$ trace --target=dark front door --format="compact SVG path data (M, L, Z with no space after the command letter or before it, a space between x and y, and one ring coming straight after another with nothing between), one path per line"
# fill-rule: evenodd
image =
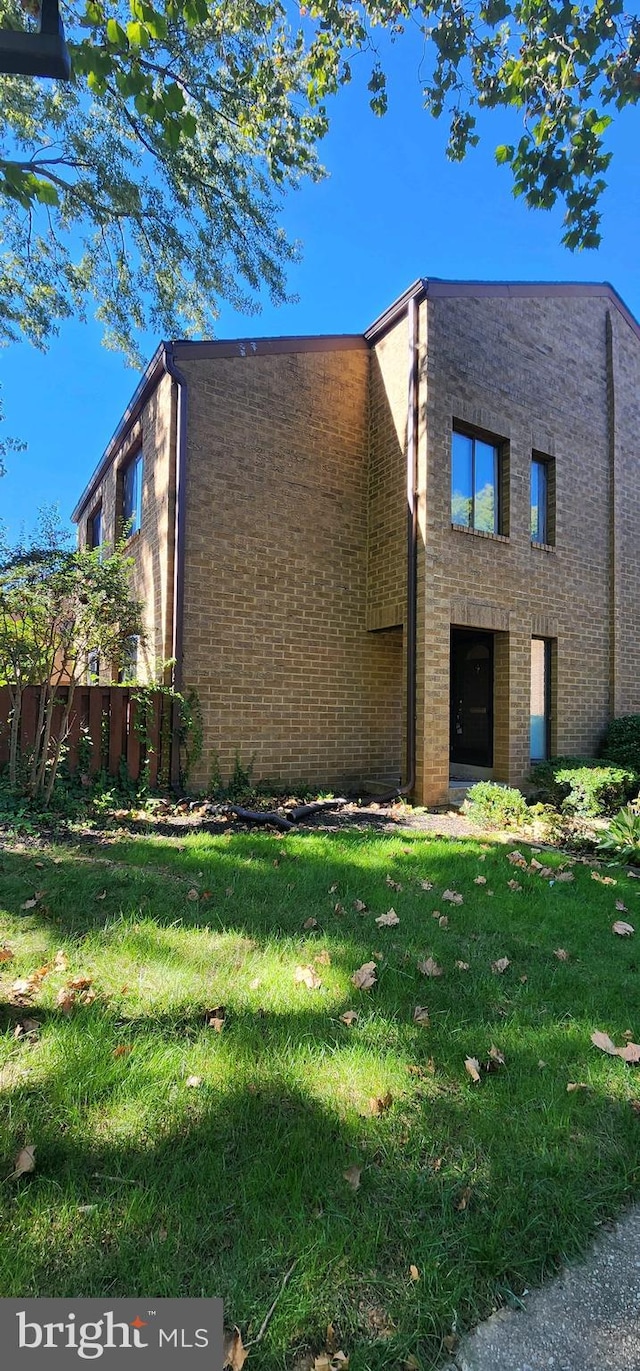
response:
M490 768L493 764L493 635L472 630L451 628L451 697L450 758L452 762Z

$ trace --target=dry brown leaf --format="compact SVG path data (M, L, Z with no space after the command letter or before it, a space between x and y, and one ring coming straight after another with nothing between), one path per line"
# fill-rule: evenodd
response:
M103 889L101 892L96 894L94 899L101 901L105 900L107 895L107 890Z
M429 891L433 889L433 883L427 879L421 879L419 882L420 887L425 891Z
M628 912L627 907L621 899L617 899L615 902L615 907L617 911L622 912Z
M36 1146L29 1144L20 1149L15 1160L12 1178L16 1179L24 1175L32 1173L36 1168L35 1156Z
M187 892L187 896L186 898L190 901L197 901L199 898L199 893L196 888L192 888Z
M640 871L637 871L630 868L627 868L626 874L630 877L636 879L640 879Z
M524 985L528 982L528 977L525 973L519 977L519 979L520 983Z
M438 918L439 927L443 929L448 929L448 915L440 915L439 920Z
M388 874L386 877L386 882L387 886L396 891L401 892L403 888L402 884L396 881Z
M213 1028L215 1032L222 1033L226 1018L226 1007L221 1005L207 1011L206 1016L206 1026Z
M429 1012L427 1006L415 1006L413 1013L413 1021L421 1026L428 1027L430 1023Z
M599 1031L594 1031L591 1035L591 1041L596 1047L609 1055L613 1056L618 1055L618 1051L611 1039L606 1033Z
M112 1054L114 1058L122 1057L130 1054L133 1049L131 1045L122 1044L115 1048Z
M511 963L507 957L501 957L491 964L491 969L494 974L502 974L507 970Z
M571 882L575 879L573 871L564 871L564 870L556 874L555 878L557 882Z
M58 971L64 971L68 969L68 959L63 949L59 949L54 957L53 968Z
M368 990L372 988L376 982L376 962L372 961L364 964L352 974L351 981L357 989Z
M481 1078L479 1068L479 1062L477 1058L467 1057L465 1060L465 1068L472 1079L474 1083L479 1083Z
M339 884L335 883L328 888L328 892L329 894L333 894L337 892L338 890L338 885Z
M469 1186L464 1188L455 1204L455 1209L459 1212L465 1211L467 1207L472 1194L472 1188Z
M487 885L487 878L480 875L474 878L474 883L478 885Z
M344 906L340 902L336 902L334 906L334 913L339 916L344 915L346 911Z
M540 1070L544 1069L547 1065L546 1061L539 1059L537 1065Z
M616 885L617 883L616 879L608 876L603 876L595 870L591 872L591 878L597 882L604 885Z
M461 960L456 960L454 964L456 969L463 971L468 971L470 968L470 964L465 962Z
M331 958L327 949L322 949L314 958L314 965L323 965L327 966L331 965Z
M410 1278L413 1282L417 1282L420 1278L420 1274L419 1270L415 1264L411 1264L409 1268L409 1272Z
M390 927L397 926L400 921L396 911L391 907L387 912L379 916L375 920L375 922L378 927Z
M38 1032L41 1026L41 1022L29 1017L25 1017L17 1023L14 1029L13 1037L18 1039L24 1036L35 1036Z
M248 1356L248 1351L244 1348L241 1335L239 1330L236 1326L231 1332L225 1333L223 1347L223 1353L224 1357L223 1368L229 1367L233 1371L241 1371Z
M294 973L294 981L297 983L304 983L308 989L317 989L321 987L322 983L320 978L317 974L313 967L308 965L304 967L298 966Z
M375 1116L379 1116L388 1111L394 1101L391 1092L386 1092L383 1096L371 1097L369 1101L370 1112Z
M510 864L515 865L521 868L526 868L527 864L526 860L521 852L515 849L512 853L508 854L507 860L508 860ZM535 869L541 865L534 860L531 864Z
M357 1191L360 1185L362 1168L356 1165L352 1165L343 1173L343 1177L354 1191Z
M66 1014L70 1014L74 1008L76 1003L76 997L73 991L67 988L63 988L58 993L56 1000L57 1006Z
M625 1044L625 1046L618 1049L618 1054L623 1060L629 1064L638 1064L640 1061L640 1045L634 1043L630 1041Z
M367 908L366 903L359 899L355 899L353 902L353 907L357 912L362 913L366 912Z
M429 978L437 978L443 975L443 968L432 958L430 957L417 964L417 969L425 976Z
M510 889L515 892L521 892L523 888L520 883L513 879L511 879L506 883Z
M441 916L441 911L438 909L436 909L432 911L432 918L438 921Z
M456 905L461 905L463 902L463 896L459 893L453 890L445 890L442 895L442 900L450 902Z
M572 1093L581 1090L586 1090L589 1088L587 1084L578 1082L569 1082L566 1087L567 1093Z
M635 931L633 926L626 922L619 920L612 925L612 932L620 936L632 936Z
M68 988L78 993L88 990L92 984L92 978L80 975L69 980L67 984Z
M190 1075L186 1080L185 1084L187 1088L198 1088L202 1084L203 1078L197 1075Z
M491 1071L496 1070L505 1065L505 1058L502 1052L492 1044L489 1050L488 1059L486 1070Z
M351 1010L349 1010L340 1016L341 1021L350 1027L354 1024L358 1017L358 1012Z
M558 948L554 950L554 955L559 961L566 962L569 960L569 954L567 950L563 948Z
M44 890L37 890L32 898L28 899L21 905L21 909L25 910L29 910L35 907L42 899L47 892Z
M443 1345L446 1351L450 1353L455 1350L458 1340L457 1335L453 1333L443 1336Z
M5 946L0 947L0 963L9 961L14 959L14 954L9 947Z
M309 930L317 927L317 919L313 917L308 917L304 922L302 926L304 930Z
M421 1371L421 1364L415 1356L414 1354L409 1354L401 1363L402 1371Z

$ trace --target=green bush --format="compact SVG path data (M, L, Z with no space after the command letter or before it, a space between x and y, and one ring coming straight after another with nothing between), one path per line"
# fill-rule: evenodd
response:
M531 779L543 792L542 796L564 812L592 817L613 814L621 808L637 788L637 776L633 770L598 759L560 757L537 763L532 770Z
M620 717L611 721L607 730L600 749L602 757L633 770L640 777L640 714L634 714Z
M617 814L611 821L606 832L602 837L598 845L601 849L615 853L624 859L640 866L640 811L636 806L628 805Z
M463 806L464 811L472 822L487 828L520 828L530 822L529 811L525 800L520 791L494 782L486 781L476 783L470 788Z

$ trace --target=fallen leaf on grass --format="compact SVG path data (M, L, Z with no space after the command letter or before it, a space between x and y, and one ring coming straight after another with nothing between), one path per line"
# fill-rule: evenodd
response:
M25 1036L35 1036L41 1027L41 1022L29 1017L25 1017L17 1023L14 1029L13 1036L16 1040Z
M366 903L359 899L355 899L353 902L353 907L357 912L362 913L366 912L367 908Z
M124 1044L117 1047L113 1050L113 1057L116 1058L122 1057L130 1054L133 1049L131 1045Z
M56 998L56 1005L66 1014L71 1014L76 1004L76 998L73 992L67 988L63 988L59 992Z
M632 936L634 933L634 927L628 923L618 920L612 926L612 932L620 936Z
M55 956L53 964L53 969L59 971L64 971L68 969L68 959L63 949L59 949Z
M586 1090L590 1087L585 1083L584 1083L568 1082L566 1088L567 1093L572 1093L581 1090Z
M448 915L440 915L438 921L439 927L443 929L448 929Z
M322 949L314 958L314 965L324 965L329 966L331 963L331 958L327 949Z
M617 911L624 912L628 912L627 907L621 899L617 899L615 902L615 907Z
M409 1268L409 1272L410 1278L413 1282L417 1282L420 1278L420 1274L419 1270L415 1264L411 1264Z
M199 898L199 893L197 889L193 888L187 892L186 898L190 901L197 901Z
M197 1075L193 1075L186 1078L185 1084L187 1088L198 1088L202 1084L203 1078Z
M417 969L425 976L429 978L437 978L443 975L443 968L432 958L430 957L417 963Z
M379 1116L387 1112L393 1103L393 1097L391 1092L386 1092L384 1096L371 1097L369 1101L370 1112L375 1116Z
M379 916L375 920L375 922L378 927L390 927L397 926L400 921L396 911L391 907L387 912Z
M479 1062L477 1058L467 1057L465 1060L465 1068L471 1077L474 1083L479 1083L481 1078L479 1068Z
M317 927L317 919L313 917L308 917L304 922L302 926L304 930L309 930Z
M628 1042L626 1045L618 1049L618 1054L623 1060L629 1064L638 1064L640 1061L640 1046L632 1042Z
M344 915L346 911L344 906L340 902L336 902L334 906L334 913L339 916Z
M630 1101L630 1106L632 1110L636 1115L640 1115L640 1100L636 1099Z
M474 883L478 885L487 885L487 878L479 875L474 879Z
M463 971L468 971L470 968L470 964L465 962L461 960L456 960L454 964L456 969Z
M403 888L402 884L396 881L388 874L386 877L386 882L387 886L396 891L401 892Z
M402 1371L421 1371L421 1364L415 1356L414 1354L409 1354L401 1363Z
M570 882L574 881L575 877L573 871L562 871L555 874L555 878L556 882Z
M35 907L39 903L46 893L46 890L40 890L35 892L34 896L23 903L20 908L24 910L29 910Z
M494 974L502 974L507 970L511 963L507 957L501 957L491 964L491 969Z
M618 1050L607 1033L599 1031L594 1031L591 1035L591 1041L596 1047L609 1055L618 1055Z
M456 905L461 905L463 902L463 896L459 893L453 890L445 890L442 895L442 900L450 902Z
M105 889L95 895L95 899L101 901L105 900L107 895L107 890Z
M459 1212L465 1211L467 1207L472 1194L472 1187L465 1187L455 1204L455 1209Z
M348 1371L349 1363L349 1357L342 1351L340 1350L332 1354L328 1353L322 1353L314 1359L313 1366L313 1371Z
M558 960L563 962L567 962L569 958L569 954L567 950L563 948L558 948L554 950L554 955Z
M329 894L333 894L337 892L338 890L338 885L339 884L335 883L328 888L328 892Z
M415 1006L413 1013L413 1021L421 1026L428 1027L430 1024L429 1012L427 1006Z
M450 1353L454 1351L457 1345L458 1339L457 1335L452 1333L444 1336L443 1339L443 1345L446 1351Z
M362 1168L356 1165L352 1165L343 1173L343 1177L354 1191L357 1191L360 1185Z
M341 1021L350 1027L354 1024L358 1017L357 1011L349 1010L340 1016Z
M27 1145L18 1152L15 1160L13 1173L11 1178L16 1179L24 1175L31 1173L36 1169L35 1155L36 1145Z
M376 962L372 961L364 964L352 974L351 981L355 987L364 990L368 990L372 988L376 982Z
M616 879L608 876L602 876L598 871L591 871L591 879L601 884L609 886L618 884L617 883Z
M226 1006L220 1005L206 1012L206 1026L213 1028L216 1033L221 1033L225 1024L226 1014Z
M505 1065L505 1058L502 1052L492 1044L489 1050L488 1059L485 1069L489 1072L495 1071Z
M239 1330L236 1326L230 1333L225 1333L223 1347L223 1353L224 1357L223 1368L229 1367L233 1371L241 1371L248 1356L248 1351L244 1348L241 1335Z
M429 891L433 889L433 883L427 879L421 879L419 882L420 887L425 891Z
M308 989L317 989L321 987L322 983L320 978L317 974L313 967L308 965L304 967L298 966L294 973L294 982L299 983L304 983Z
M70 1014L78 1002L86 1006L90 1005L96 998L95 992L92 988L92 979L87 977L79 976L72 979L60 990L56 999L56 1003L65 1014Z
M255 990L259 988L262 982L260 977L256 977L250 982L249 986L250 990Z
M14 958L14 954L8 946L4 946L0 948L0 963L9 961Z
M521 868L526 868L527 864L526 860L521 852L515 849L512 853L508 854L507 860L508 860L510 864L515 865ZM539 863L532 861L531 865L535 868L540 867Z
M523 888L520 883L513 879L511 879L506 883L510 889L515 892L521 892Z

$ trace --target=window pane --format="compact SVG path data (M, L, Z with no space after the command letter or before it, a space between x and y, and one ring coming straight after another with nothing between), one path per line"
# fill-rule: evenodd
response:
M137 532L141 526L142 486L142 454L128 465L124 472L123 479L123 518L125 523L130 524L130 534Z
M470 526L472 514L472 460L473 440L455 431L452 436L452 475L451 498L451 518L453 523Z
M532 638L531 661L530 751L532 760L544 760L547 756L548 719L548 671L549 655L546 642L542 639Z
M543 543L547 542L547 472L545 463L533 460L531 470L531 536L533 540Z
M475 486L474 527L480 531L497 532L497 450L494 446L475 439Z

